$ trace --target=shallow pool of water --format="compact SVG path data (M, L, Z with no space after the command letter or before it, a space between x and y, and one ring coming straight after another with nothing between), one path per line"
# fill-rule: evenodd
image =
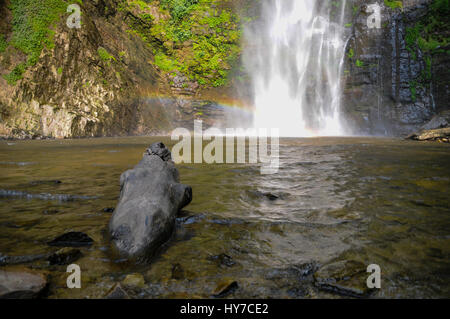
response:
M282 139L280 143L280 171L273 175L261 175L258 165L244 164L178 164L182 183L192 185L194 199L179 218L176 233L157 258L147 265L135 265L115 260L111 254L107 228L111 214L103 209L116 206L119 193L119 178L121 173L137 164L148 145L161 140L169 146L173 144L168 138L142 137L71 140L17 141L0 141L0 254L10 256L19 256L45 254L56 250L46 243L67 231L83 231L95 240L91 248L82 248L83 257L77 261L82 271L82 289L66 288L66 266L49 266L45 260L36 260L27 265L50 273L50 298L99 298L128 274L139 272L145 277L146 286L129 292L136 298L176 297L181 298L210 297L221 282L236 281L240 287L229 297L314 298L340 296L317 288L312 279L304 279L299 273L307 264L317 268L335 261L347 260L380 265L382 272L382 286L371 297L421 298L450 297L450 146L441 144L409 142L397 139L365 138L338 138Z

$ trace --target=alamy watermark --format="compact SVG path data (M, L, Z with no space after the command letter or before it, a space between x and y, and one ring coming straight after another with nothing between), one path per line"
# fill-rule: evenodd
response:
M80 29L81 27L81 9L79 5L77 4L70 4L67 8L67 13L71 13L66 22L68 28L73 29L73 28Z
M171 139L178 142L172 147L172 155L175 163L192 163L192 140L193 142L193 163L221 164L224 163L230 164L235 163L249 163L254 164L261 163L260 174L274 174L278 172L279 166L279 129L275 128L269 129L262 128L258 129L227 128L224 132L217 128L213 127L203 131L203 122L197 119L194 123L194 132L193 137L190 130L183 128L178 128L173 131L171 135ZM204 141L209 142L204 148L203 145ZM248 141L248 153L247 150L247 139ZM270 138L270 144L267 142Z
M80 289L81 287L81 269L79 265L75 264L70 264L67 268L66 272L71 273L68 277L66 282L67 286L70 290L75 288Z
M381 6L377 3L373 3L375 4L368 5L367 8L367 12L372 14L368 17L367 21L367 25L369 29L374 29L372 28L380 29L381 27Z
M381 269L379 265L375 264L372 264L367 267L367 272L372 274L367 278L367 279L366 283L368 288L371 289L375 288L380 289L381 287Z

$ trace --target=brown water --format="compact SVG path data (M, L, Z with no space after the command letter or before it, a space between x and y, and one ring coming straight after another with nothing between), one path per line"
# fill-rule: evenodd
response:
M171 146L168 138L143 137L139 138L107 138L97 139L0 142L0 253L9 256L35 255L55 251L45 243L61 234L70 231L86 232L95 242L91 248L82 248L83 257L77 261L82 271L82 289L66 289L66 266L49 266L45 260L32 261L28 266L48 271L50 275L50 298L99 298L128 274L139 272L145 277L146 286L129 292L136 298L187 297L210 297L218 284L230 280L238 281L239 287L230 297L297 298L338 297L318 289L310 279L300 278L299 271L307 262L317 267L338 260L355 260L367 265L375 263L382 268L382 287L372 297L450 297L450 146L441 144L409 142L395 139L357 138L283 139L280 146L281 164L279 174L261 176L258 166L248 164L222 165L178 164L182 182L193 186L194 199L179 220L175 235L155 261L148 265L134 265L111 258L107 229L111 214L103 211L106 207L115 207L119 193L119 175L137 163L148 145L160 140ZM229 255L235 264L221 263L214 255ZM280 198L271 201L260 193L270 193ZM174 265L183 270L180 275L173 276Z

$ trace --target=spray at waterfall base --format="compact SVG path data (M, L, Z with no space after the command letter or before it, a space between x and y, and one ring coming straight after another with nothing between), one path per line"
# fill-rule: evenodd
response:
M174 162L178 164L182 163L209 164L233 164L237 163L242 164L260 164L260 173L265 175L277 173L279 168L279 128L273 128L269 129L261 128L258 129L252 128L245 129L241 128L227 128L223 131L214 127L209 128L203 132L203 121L197 119L194 123L194 133L185 128L178 128L172 131L171 140L179 142L172 147L172 154ZM204 141L209 143L204 146Z

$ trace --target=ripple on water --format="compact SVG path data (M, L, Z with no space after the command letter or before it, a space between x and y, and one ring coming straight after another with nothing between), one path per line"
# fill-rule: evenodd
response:
M47 201L53 200L62 201L89 200L99 198L96 196L85 196L81 195L61 194L57 194L41 193L37 194L29 193L21 191L11 190L0 189L0 197L7 198L13 198L30 200L37 199Z
M1 163L0 161L0 165L11 165L22 166L35 165L39 163L35 162L8 162L2 161Z

